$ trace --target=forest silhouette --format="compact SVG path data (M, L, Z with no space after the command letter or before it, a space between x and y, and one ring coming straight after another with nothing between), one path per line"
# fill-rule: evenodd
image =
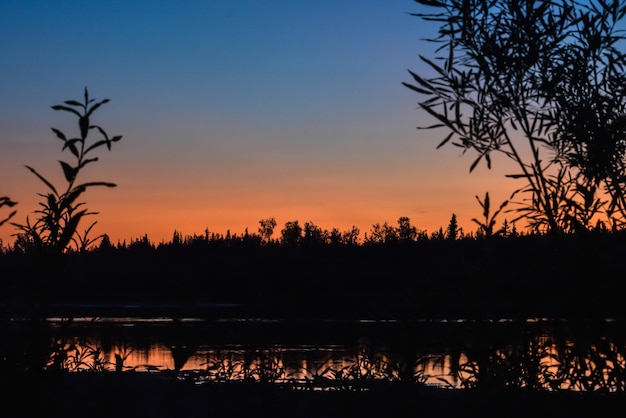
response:
M183 236L175 231L171 241L154 244L146 235L129 243L112 244L106 234L97 247L83 251L70 251L53 256L31 249L19 240L0 254L7 290L2 298L5 303L31 303L40 299L55 304L110 303L174 303L191 306L212 303L242 305L239 315L265 315L281 317L390 318L449 318L484 319L544 317L592 318L620 317L625 313L621 291L624 287L620 264L615 262L626 248L625 232L600 230L574 234L523 234L506 225L493 235L467 234L457 230L453 217L448 227L430 235L418 232L404 216L396 227L386 224L374 226L362 241L355 240L356 230L333 235L309 222L301 229L297 221L287 222L278 239L268 239L260 233L217 234L206 231L204 235Z

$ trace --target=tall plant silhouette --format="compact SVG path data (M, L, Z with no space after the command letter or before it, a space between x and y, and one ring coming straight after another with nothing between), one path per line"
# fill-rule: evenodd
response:
M414 0L422 5L436 8L437 12L412 14L426 20L440 23L438 35L428 40L440 44L435 59L419 56L434 75L425 76L409 71L414 81L404 85L425 97L418 105L437 122L421 128L443 128L447 131L439 147L449 143L474 152L478 155L470 167L471 172L481 161L491 167L492 155L500 154L515 162L520 171L507 176L525 182L512 196L518 195L519 218L524 218L536 230L574 231L593 227L592 220L601 215L616 228L626 223L626 196L623 191L626 184L626 79L626 55L617 48L624 37L617 27L626 14L626 4L619 0L594 0L589 2L541 0Z
M34 212L39 215L32 224L28 217L25 224L13 224L24 233L37 249L63 252L73 247L78 250L83 250L102 237L102 235L90 239L89 234L96 222L91 223L82 234L78 232L78 225L85 216L98 214L95 212L90 212L84 207L85 203L77 201L87 189L98 186L115 187L114 183L98 181L79 183L78 179L81 172L87 165L98 161L98 157L94 156L96 150L105 147L110 151L113 143L121 140L122 136L110 137L102 127L91 123L92 114L102 105L108 103L109 99L98 101L89 97L88 88L84 88L84 101L69 100L59 105L52 106L53 110L68 112L78 117L79 136L69 137L59 129L51 128L57 138L63 142L62 151L68 150L74 161L59 161L66 183L61 187L57 187L36 170L28 165L26 167L47 186L48 192L39 194L43 199L39 204L41 208ZM92 141L89 135L93 131L99 132L100 138Z
M481 232L485 237L489 238L495 235L500 235L504 233L504 229L494 231L497 217L503 209L509 202L507 201L502 202L498 209L495 212L491 213L491 209L489 193L487 191L483 200L476 196L475 197L481 207L484 220L479 220L472 217L472 221L478 225Z

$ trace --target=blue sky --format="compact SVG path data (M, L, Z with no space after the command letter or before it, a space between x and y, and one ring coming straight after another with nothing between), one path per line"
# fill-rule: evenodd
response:
M96 99L111 98L94 116L111 135L123 134L124 138L85 173L85 179L115 181L119 188L87 192L88 209L99 211L97 228L117 239L131 239L147 233L153 240L170 239L174 228L188 235L208 230L242 232L246 226L256 232L259 219L274 216L280 225L290 220L311 221L324 228L359 226L364 233L376 222L392 222L407 215L418 228L430 231L445 225L455 211L461 224L473 230L470 218L481 214L473 196L489 190L496 199L508 197L511 187L502 182L500 167L468 174L471 158L462 158L459 149L435 150L442 133L415 130L427 119L416 109L418 97L400 83L410 80L407 70L421 71L418 53L432 54L434 46L419 40L435 34L436 27L408 14L425 10L410 0L237 1L63 1L3 0L0 4L0 193L19 201L17 222L32 214L43 185L23 167L27 163L58 183L62 180L57 160L64 157L50 126L71 132L75 123L69 115L51 111L50 106L69 99L80 99L85 85ZM6 238L15 231L5 225L0 236Z

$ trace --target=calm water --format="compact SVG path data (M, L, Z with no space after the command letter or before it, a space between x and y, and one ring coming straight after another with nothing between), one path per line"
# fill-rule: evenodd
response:
M626 345L622 326L615 321L609 320L573 326L566 322L545 320L472 322L464 321L416 321L410 324L393 321L333 321L289 324L279 321L243 320L204 320L200 318L101 318L81 317L69 322L61 318L50 318L67 354L66 368L73 371L100 370L162 373L196 382L249 379L326 387L353 386L372 379L389 380L408 378L429 384L450 387L473 387L485 382L499 385L534 386L539 388L580 390L601 389L612 391L625 390L626 372Z

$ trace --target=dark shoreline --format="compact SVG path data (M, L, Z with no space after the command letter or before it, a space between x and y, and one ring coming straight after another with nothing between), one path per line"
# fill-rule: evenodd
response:
M159 248L126 248L49 258L23 254L0 254L0 266L6 277L0 308L8 336L14 336L11 320L17 317L33 320L33 325L40 326L39 320L54 317L132 317L203 318L214 342L232 341L272 341L276 338L329 338L329 321L336 325L334 336L353 337L354 324L361 320L393 323L397 346L419 349L421 345L459 343L461 332L481 342L478 353L487 355L490 349L525 342L530 318L545 318L565 327L564 339L572 329L584 348L604 338L603 330L610 329L620 351L626 330L625 278L621 261L626 253L626 239L621 234L583 237L527 237L474 241L448 241L365 247L248 247L174 246ZM375 383L369 391L306 391L269 384L232 382L198 385L172 380L166 373L64 373L57 381L53 373L34 377L19 373L2 379L2 401L15 417L47 416L52 417L148 416L159 417L255 416L266 417L449 417L608 416L626 408L626 397L620 393L544 392L485 385L489 390L452 390L399 382ZM38 406L32 399L41 399L49 413L33 413ZM263 321L285 323L284 327L267 327ZM171 338L186 335L187 330L176 329ZM500 326L501 318L512 321ZM41 327L43 337L50 330Z
M217 312L208 306L232 306L232 316L277 318L396 319L435 319L566 318L579 319L626 318L626 282L621 261L626 253L626 235L621 233L590 234L576 236L528 236L474 240L405 242L365 246L263 246L234 243L230 246L207 243L150 247L111 248L51 257L20 253L0 254L0 267L5 280L0 302L11 305L50 307L65 304L167 306L171 309L202 310L209 316Z
M12 411L7 417L27 417L34 416L54 418L103 417L107 416L167 418L174 417L298 417L303 418L360 417L540 417L566 417L570 418L614 416L626 407L626 394L619 393L530 392L518 389L489 392L435 388L421 385L404 385L396 383L380 383L365 391L349 391L345 390L323 391L298 390L273 384L237 382L196 385L174 380L161 374L141 373L85 373L70 373L61 377L53 392L42 397L37 404L32 392L3 393L6 412Z

